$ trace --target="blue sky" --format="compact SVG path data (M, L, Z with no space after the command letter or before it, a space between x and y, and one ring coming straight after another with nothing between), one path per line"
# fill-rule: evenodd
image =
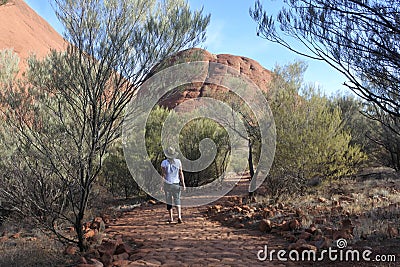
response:
M314 83L321 87L322 91L329 95L337 91L349 93L349 89L342 85L346 78L330 67L325 63L313 60L297 55L278 45L261 38L256 35L256 24L249 15L249 8L254 5L254 0L188 0L190 5L194 9L199 9L204 6L204 13L211 13L211 21L207 31L207 40L202 46L212 53L217 54L224 53L249 57L257 61L266 68L272 70L275 65L285 65L293 62L296 60L303 60L308 64L308 68L305 74L305 81L309 83ZM25 2L52 25L58 32L62 33L62 27L57 20L49 0L25 0ZM272 11L278 10L282 1L264 0L264 7Z

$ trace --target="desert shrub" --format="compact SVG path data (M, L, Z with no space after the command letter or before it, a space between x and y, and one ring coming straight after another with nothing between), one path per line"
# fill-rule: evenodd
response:
M377 156L380 160L379 162L384 165L388 166L400 171L400 118L395 116L390 115L380 109L374 105L370 103L366 103L366 107L363 111L366 116L370 119L370 126L366 134L368 139L376 146L379 148Z
M36 237L24 238L15 241L11 239L0 243L0 266L7 266L11 267L24 266L65 266L72 265L75 260L73 256L65 255L63 252L63 247L53 239L44 236Z
M0 50L0 86L9 86L11 82L13 82L17 73L18 73L19 69L18 65L20 60L17 54L11 49L3 49L5 50ZM0 4L1 6L1 1Z
M120 141L111 148L103 163L102 171L101 176L101 182L110 193L115 197L123 197L128 198L134 196L138 196L141 192L141 191L135 180L133 180L126 163L124 156L122 147Z
M374 112L376 117L380 111L374 109L372 105L352 95L346 94L336 94L331 100L333 107L338 107L340 108L343 120L343 128L347 131L351 133L351 144L360 146L363 152L368 155L368 161L365 163L370 166L387 166L396 168L396 155L399 154L397 146L399 137L385 125L374 119L370 115Z
M272 196L276 199L285 193L289 194L301 192L307 181L316 177L321 177L325 179L335 179L352 174L356 171L357 167L365 158L358 145L351 143L351 133L342 127L343 121L339 107L332 108L330 101L311 85L303 85L302 76L306 68L303 63L298 62L282 68L278 66L274 71L274 76L269 94L270 105L274 115L277 133L275 158L273 166L266 182Z
M184 171L186 184L188 186L199 186L210 182L218 178L225 170L228 163L229 149L229 140L227 132L217 123L209 119L199 118L200 119L189 120L179 132L176 140L179 142L179 148L182 153L179 157L185 157L191 160L197 160L201 155L199 146L202 139L209 138L216 144L216 156L210 165L203 170L196 172L190 172ZM154 173L144 164L149 160L155 169L161 174L161 163L165 158L163 150L161 136L165 121L169 117L168 127L174 127L174 125L178 125L177 121L180 120L184 121L188 114L182 113L178 115L174 112L161 107L157 107L152 110L146 122L145 139L147 155L137 155L125 154L126 158L135 162L135 166L134 175L142 181L145 188L152 191L157 184L152 184L148 177ZM129 142L134 147L138 139L143 133L137 130L136 134L129 137ZM167 146L171 144L163 144ZM149 184L145 183L149 180Z
M229 142L229 138L227 132L215 122L209 119L196 119L185 125L180 134L180 142L183 155L190 160L195 160L201 157L199 144L202 139L209 138L216 144L216 156L212 163L205 169L198 172L185 172L185 178L188 186L197 187L209 183L213 181L223 174L226 168L229 158L228 158L230 149Z

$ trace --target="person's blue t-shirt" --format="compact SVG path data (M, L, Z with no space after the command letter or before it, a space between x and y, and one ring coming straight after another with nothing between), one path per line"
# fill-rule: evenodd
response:
M166 183L170 184L179 183L179 171L181 167L181 162L179 159L175 159L171 160L171 162L167 159L166 159L162 161L161 166L164 169L165 173L165 177Z

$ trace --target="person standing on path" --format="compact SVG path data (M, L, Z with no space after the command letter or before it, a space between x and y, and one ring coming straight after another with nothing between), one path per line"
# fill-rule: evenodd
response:
M181 185L184 191L186 187L185 184L181 161L176 158L178 154L173 147L169 147L164 153L167 159L163 160L161 164L162 170L163 185L162 188L165 193L167 205L167 209L169 213L169 222L173 222L173 203L176 208L178 215L178 223L182 223L181 210L181 202L180 198L181 192Z

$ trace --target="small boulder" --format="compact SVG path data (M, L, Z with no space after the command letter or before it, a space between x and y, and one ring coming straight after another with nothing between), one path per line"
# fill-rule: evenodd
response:
M259 230L264 233L266 232L270 232L272 228L271 221L267 219L264 219L260 221L259 226Z
M130 256L128 253L125 252L120 254L114 255L113 256L113 261L126 260L128 260Z
M398 229L389 225L387 229L387 233L390 238L394 238L398 236L399 234L399 233Z
M297 219L293 219L293 220L289 222L289 226L290 230L297 230L301 228L301 224Z
M237 213L241 213L242 212L242 208L238 206L234 206L236 207L233 207L233 211Z
M116 241L110 240L104 240L98 248L98 250L101 255L105 254L114 255L115 252L118 244L117 243Z
M98 230L100 232L104 231L105 229L105 224L104 220L100 217L95 217L97 218L94 218L91 225L91 229Z
M313 234L303 231L298 237L299 239L310 240L310 239L312 235Z
M75 255L77 253L78 249L77 247L70 245L68 245L64 250L64 254L67 255Z
M125 243L123 243L118 245L115 251L115 254L119 254L126 253L131 254L133 251L132 247Z
M290 222L283 221L281 224L277 225L278 228L283 231L288 231L292 230L290 228Z

